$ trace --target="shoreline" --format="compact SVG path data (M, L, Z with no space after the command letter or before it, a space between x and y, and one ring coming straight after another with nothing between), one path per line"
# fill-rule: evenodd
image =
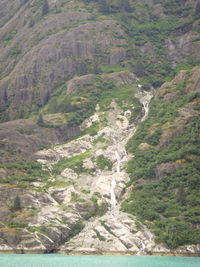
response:
M0 250L0 255L6 254L4 255L12 254L16 254L14 255L21 254L33 254L31 255L52 254L68 255L77 256L97 256L102 255L102 256L106 255L115 256L161 256L166 257L170 256L179 257L200 257L200 253L188 253L168 252L151 252L144 254L138 255L137 252L132 251L134 252L128 251L130 252L110 251L81 251L61 250L56 250L53 252L48 252L45 250L24 250L21 249L17 250Z

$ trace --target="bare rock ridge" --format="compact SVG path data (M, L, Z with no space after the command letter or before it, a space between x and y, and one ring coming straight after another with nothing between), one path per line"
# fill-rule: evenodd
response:
M46 193L32 192L21 193L21 199L22 205L29 207L33 206L39 212L31 218L28 224L30 229L38 229L32 235L27 231L28 240L24 240L23 234L18 244L14 244L16 250L32 251L43 250L60 250L64 252L76 251L101 253L102 251L140 253L146 253L155 247L153 236L147 228L141 224L137 225L136 219L120 211L120 202L121 196L126 184L129 179L124 169L124 165L130 156L126 154L125 146L126 142L135 131L136 125L134 124L130 125L127 116L131 116L128 111L123 112L114 100L110 106L109 111L105 112L96 111L95 118L102 124L102 118L107 118L107 125L100 128L96 135L92 136L86 135L82 137L63 145L56 146L51 149L36 152L37 161L42 163L52 176L50 180L51 186L47 188ZM65 159L69 160L80 156L85 155L83 165L87 172L80 173L78 170L69 168L60 169L56 177L54 173L55 166L61 161ZM140 119L145 118L148 112L148 104L152 96L151 93L142 92L138 92L138 96L145 107ZM104 164L110 163L110 167L98 165L98 158L105 160ZM39 188L46 186L42 183L33 183L33 187ZM79 233L76 237L71 236L72 232L76 231L76 227ZM9 246L2 246L1 249L10 250ZM53 184L60 183L61 187L54 187ZM103 143L97 141L103 137ZM64 242L70 237L69 243ZM102 150L102 144L106 146ZM97 217L90 216L96 214Z
M8 77L2 80L0 85L2 102L0 108L3 109L12 94L12 108L21 105L27 105L31 106L37 96L37 102L34 103L42 106L46 104L49 99L51 93L54 91L60 80L66 81L73 77L78 72L81 67L81 60L92 60L94 61L97 54L97 46L101 46L99 53L106 54L106 58L102 58L102 63L109 64L118 64L125 56L125 51L121 48L117 48L117 46L125 44L127 42L122 39L117 39L110 34L110 30L114 28L119 34L123 34L114 21L108 21L93 23L88 23L80 26L68 32L57 33L42 41L23 57ZM40 83L39 92L36 87ZM12 119L15 115L10 114ZM4 97L6 91L7 97Z
M74 0L65 2L61 0L54 2L48 0L49 8L49 14L41 14L43 1L10 1L4 0L1 4L2 13L0 33L0 61L1 65L0 96L0 110L9 114L10 119L20 118L20 112L16 111L18 106L23 110L29 107L29 113L33 112L44 106L49 100L53 92L57 89L59 85L64 83L78 74L83 75L87 72L91 73L94 68L94 61L98 66L107 65L120 65L128 69L132 64L129 60L131 56L136 60L134 53L143 56L147 56L150 61L148 64L159 64L160 59L157 58L157 54L156 47L151 38L146 40L146 35L139 38L131 48L127 35L127 31L128 21L126 27L122 27L116 20L98 13L97 5L93 3L88 7L81 1ZM175 67L178 63L186 61L186 57L190 57L193 61L199 59L199 53L198 24L190 19L194 12L196 1L183 1L183 11L192 10L191 13L186 12L186 23L182 23L175 21L176 26L168 30L169 34L165 35L162 46L165 48L163 62L168 63ZM166 25L165 20L168 14L173 14L172 10L168 11L168 5L162 4L155 1L139 1L141 6L148 5L152 12L151 16L159 20L163 20ZM143 16L141 9L136 7L134 9L136 21ZM145 12L145 20L150 16ZM185 20L181 15L181 22ZM83 66L86 62L87 70ZM113 0L113 6L117 2ZM145 43L141 42L144 37ZM160 29L164 32L167 29ZM130 6L134 6L132 2Z
M102 253L106 252L115 253L144 254L165 254L169 253L180 254L194 253L198 249L193 246L188 246L175 250L171 250L164 245L155 245L154 236L146 226L138 222L136 218L121 211L120 204L126 184L129 178L124 169L125 164L130 157L126 152L125 146L129 138L135 133L137 124L129 124L128 118L130 114L129 110L122 111L114 100L107 111L99 111L98 106L96 113L91 117L92 123L99 122L101 126L95 136L86 135L62 145L58 145L47 150L38 151L35 155L37 159L49 173L51 177L48 183L31 183L30 190L19 189L11 190L13 195L20 195L21 203L27 210L24 215L28 224L27 230L22 230L20 235L1 229L1 251L21 251L28 252L47 251L59 251L63 253ZM146 118L148 113L148 105L153 93L138 90L136 94L144 107L139 117L138 123ZM11 193L1 186L1 197L5 199L5 194ZM33 212L31 216L26 213L32 206ZM81 126L87 129L89 119ZM72 165L75 159L77 165ZM45 188L45 193L40 190ZM6 212L0 216L6 216Z

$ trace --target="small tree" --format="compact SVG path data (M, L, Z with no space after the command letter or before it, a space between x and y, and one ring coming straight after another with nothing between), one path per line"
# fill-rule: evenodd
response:
M121 9L125 11L126 12L132 12L133 10L131 6L130 5L129 0L120 0L119 4L120 8Z
M177 200L181 205L181 206L185 205L186 201L186 193L184 187L181 185L178 189L177 196Z
M12 211L17 211L21 210L21 204L20 197L17 195L14 200L13 206L11 208Z
M20 0L20 4L23 5L27 3L29 1L27 0Z
M196 17L200 17L200 2L198 2L195 9L195 15Z
M85 62L81 61L78 66L77 73L78 75L82 76L83 75L87 75L88 74L88 70L87 65Z
M139 59L136 63L135 68L135 74L140 77L143 77L145 74L145 68L143 64Z
M40 113L38 118L37 123L39 126L44 126L44 122L42 113Z
M98 0L99 7L99 11L104 14L109 14L110 12L110 5L108 1L106 0Z
M44 0L42 10L42 14L43 16L47 14L49 11L49 5L47 0Z
M31 18L29 22L28 27L30 28L34 26L35 22L33 18Z
M93 73L96 74L100 74L102 71L100 66L99 65L97 61L95 61L93 67Z

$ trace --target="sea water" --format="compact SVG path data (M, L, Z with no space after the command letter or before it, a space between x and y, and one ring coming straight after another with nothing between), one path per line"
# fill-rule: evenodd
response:
M26 254L22 255L18 254L0 254L0 267L200 267L200 258L190 257L170 257L148 256L77 256L54 254L46 254L40 255Z

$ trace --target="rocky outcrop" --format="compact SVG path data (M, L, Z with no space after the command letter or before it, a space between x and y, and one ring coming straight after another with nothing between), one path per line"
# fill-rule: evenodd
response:
M85 222L85 226L78 235L70 239L70 241L64 244L59 248L62 252L77 251L91 252L114 251L129 253L147 253L155 244L153 240L153 236L144 225L136 226L136 222L134 217L130 218L119 210L119 205L122 193L129 179L124 169L124 165L128 158L124 147L130 135L134 133L135 129L135 125L130 125L127 117L128 111L123 113L117 104L113 101L110 106L110 110L103 114L97 106L96 113L89 120L91 124L84 122L84 128L90 127L97 120L92 120L93 117L98 117L98 124L102 124L102 117L107 117L108 125L100 129L97 134L92 136L86 135L64 145L57 146L50 150L44 150L36 153L39 162L45 164L51 164L53 170L55 164L61 159L70 159L82 155L87 151L93 150L83 162L88 174L77 173L75 169L66 168L61 172L61 176L67 181L73 183L64 190L64 188L51 189L51 194L58 203L66 205L72 205L74 210L79 214L80 218L91 218ZM108 170L103 167L99 168L97 159L102 156L105 160L109 160L113 165L112 169ZM138 95L144 104L150 100L150 93L144 93L140 92ZM135 77L126 78L121 73L119 76L111 75L120 82L121 77L128 82L130 78L135 80ZM98 140L102 135L106 148L102 149ZM76 199L76 204L71 204L74 199ZM80 194L81 191L86 195ZM88 198L91 199L88 203ZM93 217L94 213L97 216Z
M176 161L178 162L173 162L163 163L156 166L156 170L155 174L157 179L161 179L160 178L165 176L176 171L181 169L184 164L184 160L183 162Z
M183 61L183 58L188 55L190 55L193 50L195 56L197 53L198 48L198 44L193 41L198 37L192 33L191 29L192 25L190 25L190 28L186 29L186 32L177 32L177 31L171 36L173 36L173 40L169 37L165 42L166 47L168 51L167 58L174 64L176 64L178 62ZM175 36L175 41L174 39Z
M72 79L67 82L67 93L68 95L80 93L83 88L86 90L94 90L94 89L97 85L97 84L99 77L96 77L98 76L93 74L89 74L87 75L80 76ZM121 71L119 72L115 72L110 74L102 75L101 74L101 79L107 81L111 82L117 87L119 87L125 85L130 85L136 82L137 81L137 77L131 72L127 71Z
M128 158L125 149L125 145L130 135L134 133L135 125L130 125L127 117L127 111L123 112L117 104L113 100L108 111L103 112L96 108L96 115L99 119L98 123L102 125L96 135L85 135L81 137L62 145L57 145L50 149L38 151L35 155L38 161L42 163L44 169L49 172L49 179L46 183L44 179L40 182L34 182L27 188L22 189L12 186L12 194L8 186L1 187L1 195L6 201L0 213L2 223L1 248L6 245L17 250L31 251L56 251L54 250L68 251L72 250L79 251L92 251L99 252L103 250L124 252L139 253L145 249L154 245L153 236L147 229L136 226L135 217L130 218L119 210L120 200L124 189L129 178L124 169L124 165ZM11 211L17 196L20 196L20 207L16 208L15 213L15 218L12 223L16 227L25 227L19 239L13 230L4 231L4 228L10 224L7 220L12 213L7 209L9 206ZM54 171L56 164L60 164L60 161L69 159L72 163L66 168L64 164L59 170L59 173ZM144 93L141 96L142 101L145 101L150 93ZM103 144L97 142L103 135ZM105 127L104 117L107 118L108 123ZM4 175L6 170L2 169L1 174ZM85 129L91 126L85 123ZM73 159L76 159L76 165L73 165ZM119 78L113 77L117 79L122 79L120 73ZM100 165L98 160L103 160ZM102 145L106 146L103 151ZM82 169L77 169L80 165Z
M30 160L34 158L33 155L38 149L42 147L54 145L65 141L74 136L78 134L80 128L75 126L71 127L59 126L56 128L49 128L41 127L31 120L17 120L15 121L7 122L1 124L0 133L0 150L3 156L0 160L1 163L26 160Z
M124 15L125 10L116 16L118 8L114 2L111 8L112 16L101 13L97 3L81 1L48 0L49 10L45 15L42 11L42 1L14 1L2 0L0 4L0 121L9 121L0 125L0 203L0 251L25 252L100 253L114 253L171 255L200 255L199 245L189 245L171 249L165 244L156 244L153 233L132 215L122 212L120 203L138 190L153 183L152 190L168 176L184 168L187 160L191 161L197 156L189 153L186 159L155 162L147 162L151 178L144 177L133 183L126 172L126 165L132 156L126 152L126 143L135 133L138 125L147 118L152 92L141 90L146 87L150 90L151 85L143 84L133 72L158 85L175 65L185 60L186 55L195 62L199 57L198 24L189 19L195 14L196 0L182 0L184 7L192 7L192 13L185 19L181 14L180 23L174 24L171 30L164 26L169 16L166 4L152 0L135 1L133 14ZM155 135L158 122L154 123L148 131L149 136L138 145L140 154L152 152L152 156L169 145L172 139L183 134L191 118L198 115L198 93L200 86L200 71L197 67L191 71L181 71L172 82L164 84L155 94L155 101L174 103L187 102L184 106L176 106L176 117L172 123L171 118L161 125L162 131ZM181 211L186 200L192 203L193 199L186 199L189 192L178 181L178 187L170 191L181 205ZM186 212L178 217L178 228L186 216L189 221L192 214ZM164 205L166 194L161 200L157 210L169 209ZM35 122L40 111L45 122ZM200 226L196 221L190 223L195 230ZM168 217L173 208L164 216L159 214L161 219ZM196 186L196 175L191 182ZM146 11L150 9L151 15ZM161 117L166 115L161 112Z
M78 27L67 32L56 33L48 38L43 40L26 54L19 62L9 76L0 82L0 88L1 96L7 92L8 99L11 99L12 94L12 103L10 107L10 112L14 110L14 107L27 105L31 106L33 102L41 106L42 106L48 102L50 95L61 81L66 81L71 78L77 73L83 74L86 70L82 61L89 60L89 61L94 60L97 55L97 46L101 47L98 53L102 54L101 61L102 63L111 64L116 64L124 58L125 53L122 48L118 51L114 49L117 46L126 42L124 39L118 39L112 36L109 32L113 29L122 35L122 30L118 27L114 21L108 20L103 22L89 23L78 26ZM0 109L3 109L7 102L5 98L1 105ZM10 118L16 118L15 114L10 113ZM40 84L39 91L37 89L37 84ZM102 56L106 54L106 57Z

